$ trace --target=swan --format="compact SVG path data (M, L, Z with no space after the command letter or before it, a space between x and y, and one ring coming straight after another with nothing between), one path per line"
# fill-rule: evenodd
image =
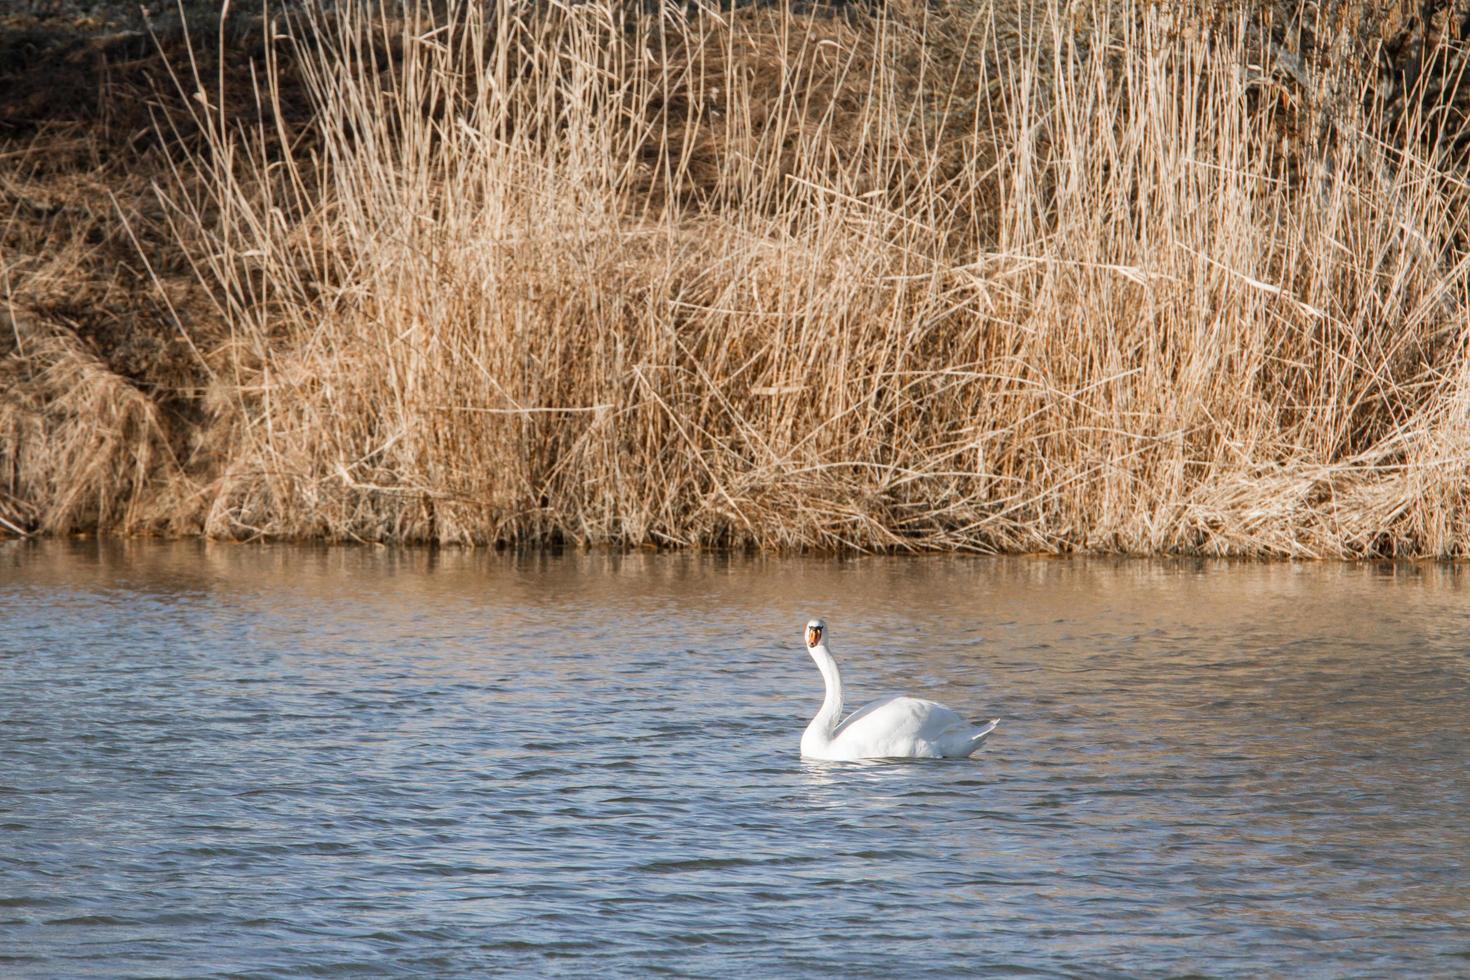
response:
M975 752L996 726L998 719L977 727L950 708L930 700L900 696L872 702L838 723L843 707L843 689L838 667L827 646L827 625L821 618L808 621L805 634L806 647L825 680L825 696L822 706L802 735L800 747L802 757L839 761L885 758L964 758Z

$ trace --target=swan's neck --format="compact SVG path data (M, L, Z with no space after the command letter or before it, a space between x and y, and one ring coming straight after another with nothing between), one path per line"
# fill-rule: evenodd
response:
M824 642L808 649L823 677L825 685L825 696L820 710L807 727L802 740L803 754L815 754L811 751L829 743L843 709L843 688L837 665Z

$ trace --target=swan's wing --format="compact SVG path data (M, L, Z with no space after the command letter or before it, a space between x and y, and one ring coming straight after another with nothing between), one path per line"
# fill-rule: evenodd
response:
M901 697L892 697L873 701L857 709L841 722L834 731L833 738L840 737L844 731L877 712L889 708L896 702L916 699Z
M855 756L871 757L939 756L958 734L968 736L974 726L953 710L930 700L901 696L873 702L860 708L839 725L833 735L833 740Z

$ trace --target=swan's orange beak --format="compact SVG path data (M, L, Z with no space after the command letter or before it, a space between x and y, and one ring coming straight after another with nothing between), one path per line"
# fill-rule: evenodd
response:
M809 648L814 647L820 643L822 631L820 627L808 627L807 632L807 644Z

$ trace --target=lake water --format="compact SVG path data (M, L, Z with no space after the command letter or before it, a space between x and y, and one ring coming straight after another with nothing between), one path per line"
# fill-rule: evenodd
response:
M769 560L681 555L543 555L152 543L0 544L0 972L8 976L478 974L636 976L1201 975L1467 975L1470 965L1470 570L1457 566L954 559ZM885 692L924 695L1001 726L972 761L819 765L798 758L798 735L821 701L821 679L801 646L802 625L823 614L853 707Z

